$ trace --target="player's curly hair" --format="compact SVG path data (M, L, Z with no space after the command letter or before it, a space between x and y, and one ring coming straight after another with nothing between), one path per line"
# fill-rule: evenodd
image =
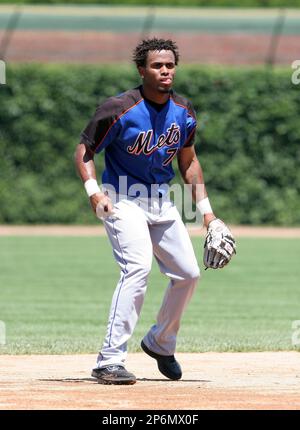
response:
M138 68L139 66L143 67L147 66L146 65L147 57L149 51L155 51L168 50L172 51L175 57L175 65L177 65L179 61L179 55L178 48L175 42L169 39L161 39L153 38L144 40L139 44L136 47L133 52L133 60Z

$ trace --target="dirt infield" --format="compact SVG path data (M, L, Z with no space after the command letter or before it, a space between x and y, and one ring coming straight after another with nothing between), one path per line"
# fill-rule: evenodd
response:
M183 378L179 381L167 381L158 371L154 360L144 354L138 353L128 355L127 368L137 375L137 383L132 386L105 386L98 384L89 375L95 360L95 355L0 355L0 410L35 409L93 409L104 410L129 409L154 410L249 409L300 409L300 356L298 351L286 352L215 353L180 353L176 355L183 368ZM88 236L105 234L101 226L0 226L0 236L20 235L24 236L43 235ZM243 227L231 226L235 236L300 238L300 228L273 228ZM205 234L203 229L193 227L189 229L191 235Z
M87 225L83 226L67 225L35 225L31 226L27 225L22 226L6 225L0 225L0 236L102 236L106 234L103 226L91 226ZM263 237L286 238L300 238L300 228L284 227L268 227L246 226L238 226L230 225L230 228L236 237ZM206 232L205 229L195 225L187 226L190 236L204 236Z
M177 358L183 367L183 378L179 381L170 381L163 378L156 368L155 361L141 353L128 354L127 368L137 375L137 383L132 386L106 386L98 384L90 375L90 370L96 357L92 355L10 356L1 356L0 382L0 409L86 409L106 410L113 409L154 410L215 409L300 409L300 369L299 352L258 352L256 353L178 353Z

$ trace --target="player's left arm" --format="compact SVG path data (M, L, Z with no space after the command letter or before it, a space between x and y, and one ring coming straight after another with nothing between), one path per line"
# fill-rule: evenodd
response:
M214 269L221 268L228 264L232 257L236 252L236 242L231 232L224 222L215 216L209 203L205 186L203 172L193 145L187 147L183 147L179 152L177 156L179 169L185 183L191 185L193 199L203 216L203 223L207 228L207 232L205 240L203 261L206 268L212 268Z
M177 157L179 169L182 177L185 183L191 186L192 197L194 202L199 205L208 198L206 189L204 179L202 168L196 154L195 150L194 145L190 145L192 146L184 147L178 152ZM207 213L203 213L203 221L206 228L212 220L216 218L211 208L209 208Z

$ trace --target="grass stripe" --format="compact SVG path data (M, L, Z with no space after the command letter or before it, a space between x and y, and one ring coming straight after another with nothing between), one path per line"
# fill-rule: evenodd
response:
M55 8L45 9L37 8L33 14L33 9L24 10L18 24L18 30L88 31L106 31L123 32L142 31L149 9L145 8L124 9L104 8L97 9L83 8L70 9L66 8L59 9ZM219 33L230 33L235 32L268 34L272 32L278 15L277 11L255 14L249 12L242 14L219 12L197 12L187 10L181 13L168 9L160 9L156 15L153 24L153 31L201 31ZM288 12L284 23L283 34L300 34L300 13L296 14ZM0 8L0 29L6 28L11 14L7 9Z
M108 313L113 292L119 277L119 272L106 237L0 237L0 320L5 322L7 344L0 347L0 353L29 353L91 353L98 350L106 330ZM178 340L178 351L235 351L292 350L292 322L300 319L299 289L300 269L298 258L300 251L300 241L289 239L258 239L244 238L238 240L238 254L229 266L219 271L202 271L203 277L184 317ZM130 351L138 351L140 339L154 322L167 285L167 279L161 275L156 263L154 263L140 320L129 344ZM203 238L194 238L194 246L201 265Z

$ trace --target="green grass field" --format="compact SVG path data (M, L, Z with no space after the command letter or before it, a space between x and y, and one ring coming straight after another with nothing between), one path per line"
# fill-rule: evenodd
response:
M106 323L112 294L119 275L118 267L113 259L107 237L0 237L0 318L6 325L6 344L0 347L1 354L63 353L96 353L100 347L106 330ZM300 250L300 241L296 239L271 239L239 238L238 243L238 254L229 266L219 271L202 271L202 280L184 316L178 339L178 351L194 352L213 351L295 350L300 348L292 345L292 322L300 319L300 294L299 290L300 268L299 260ZM140 339L154 321L167 284L167 278L160 274L155 260L142 313L129 347L130 352L138 351ZM202 268L202 238L195 238L193 242Z

